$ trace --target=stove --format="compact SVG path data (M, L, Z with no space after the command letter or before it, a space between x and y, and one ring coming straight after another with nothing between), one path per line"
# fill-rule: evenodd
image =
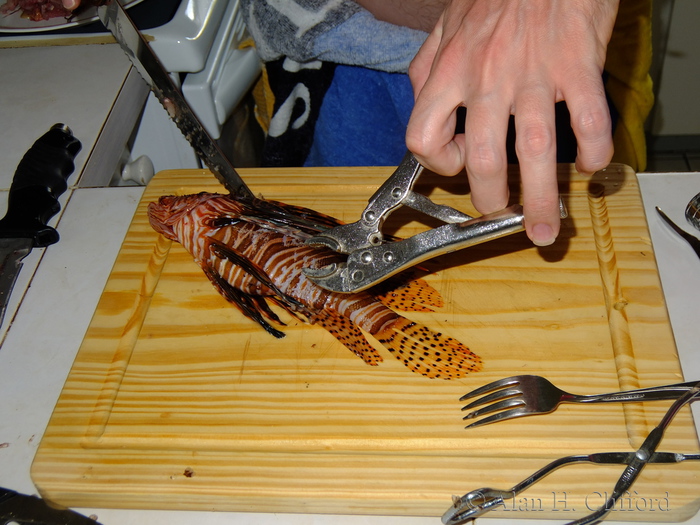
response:
M220 139L232 115L261 73L261 63L253 48L238 49L247 36L239 0L143 0L127 4L129 14L149 41L152 48L182 90L185 97L213 139ZM103 133L108 135L105 153L96 148L92 156L99 169L90 170L82 177L83 185L94 186L106 185L104 171L112 174L109 185L146 184L154 172L169 169L201 167L197 157L151 93L144 89L133 69L115 106L113 123L107 122ZM102 24L98 21L56 29L39 28L35 31L0 32L0 47L105 43L114 41ZM126 119L125 114L134 114Z

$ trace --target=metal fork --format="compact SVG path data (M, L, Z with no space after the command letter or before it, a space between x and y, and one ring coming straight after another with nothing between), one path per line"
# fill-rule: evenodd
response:
M476 518L493 509L504 505L504 501L513 498L555 470L567 465L578 463L609 464L626 464L627 466L618 480L605 505L587 516L572 522L567 525L591 525L602 522L620 497L628 491L648 463L678 463L688 460L700 460L700 455L656 452L666 430L675 416L682 407L700 397L700 383L684 391L667 411L661 421L649 434L640 448L634 452L626 452L598 453L563 457L553 461L508 490L495 489L486 487L472 491L459 498L453 498L453 505L443 514L442 521L444 525L457 525Z
M524 416L551 413L562 403L591 403L634 402L676 399L700 383L696 381L612 393L592 395L580 395L572 394L560 389L543 377L532 375L519 375L495 381L474 390L461 397L460 401L487 394L463 407L463 412L486 404L490 404L469 413L462 419L469 420L495 412L497 413L474 422L465 428L470 428Z

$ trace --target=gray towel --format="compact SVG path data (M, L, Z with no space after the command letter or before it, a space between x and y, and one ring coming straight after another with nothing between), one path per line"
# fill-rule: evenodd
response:
M247 27L256 45L257 50L262 60L268 62L286 57L303 64L315 60L340 64L361 66L388 72L406 72L409 64L428 35L423 32L377 20L369 12L351 0L242 0L243 12Z

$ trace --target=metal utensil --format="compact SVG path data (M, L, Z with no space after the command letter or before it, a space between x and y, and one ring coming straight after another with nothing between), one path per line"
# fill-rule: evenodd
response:
M520 375L497 380L474 390L461 397L460 401L483 395L484 396L463 407L463 411L472 409L487 404L489 405L464 415L464 420L469 420L495 412L497 413L479 420L467 426L469 428L525 416L544 414L552 412L562 403L596 403L629 402L676 399L695 386L700 385L700 381L694 381L633 390L593 395L582 395L572 394L558 388L544 377L532 375Z
M481 516L493 508L504 507L507 500L515 499L518 495L553 472L565 466L575 464L590 464L605 465L622 464L629 465L636 456L636 452L606 452L567 456L556 459L507 490L486 487L473 490L459 498L455 497L452 506L442 515L442 522L446 525L457 525ZM655 452L650 456L649 463L658 464L670 464L700 460L700 454L686 454L666 452Z
M112 0L109 4L98 7L97 12L100 19L105 26L113 35L134 66L198 155L226 189L240 199L253 199L253 194L241 178L229 160L205 129L170 76L118 0Z
M81 143L73 135L70 129L63 124L55 124L51 129L36 141L23 157L17 168L9 191L7 213L0 221L0 324L3 319L11 292L22 265L22 261L34 247L46 247L59 241L59 233L46 223L61 209L57 198L67 190L67 179L74 170L74 159L81 148Z
M614 464L626 464L626 467L603 506L590 514L567 525L589 525L602 522L615 505L618 499L627 493L644 468L649 463L677 463L687 460L699 460L700 455L694 454L689 455L670 453L657 453L656 450L663 437L666 429L680 409L700 396L700 382L676 400L668 410L660 422L649 434L640 448L636 452L623 453L619 452L569 456L555 460L514 486L508 490L485 488L474 490L459 498L454 498L452 506L443 514L442 521L445 525L458 525L503 505L505 500L514 497L555 470L564 466L577 463Z
M680 236L692 247L696 254L700 257L700 239L699 239L688 233L676 224L657 206L655 208L657 212L664 221Z
M696 229L700 230L700 192L689 201L685 211L685 216L688 222Z
M304 273L316 284L331 291L349 293L364 290L406 269L432 258L494 239L524 231L522 206L514 205L497 212L475 218L449 206L437 204L424 195L414 192L413 188L424 168L411 153L407 152L402 161L394 172L370 198L367 206L358 221L335 227L309 239L306 244L325 247L348 256L346 262L333 264L317 269L305 268ZM403 240L390 240L385 238L381 230L386 219L401 206L406 206L446 223ZM560 199L560 214L563 219L567 216L566 208Z
M629 490L651 459L662 439L666 429L683 406L697 399L700 394L700 383L675 401L665 414L661 421L649 434L638 450L630 463L623 472L604 505L594 512L583 518L572 522L566 525L592 525L602 522L615 506L616 502Z

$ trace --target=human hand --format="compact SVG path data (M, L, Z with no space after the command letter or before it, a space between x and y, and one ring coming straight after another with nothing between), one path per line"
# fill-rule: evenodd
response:
M578 143L576 167L579 172L590 173L603 168L610 162L613 150L610 117L601 76L618 6L617 0L452 0L412 63L409 72L416 99L406 135L407 146L426 167L441 174L454 175L466 168L474 205L481 214L497 211L508 204L506 137L509 116L514 115L516 131L516 146L522 180L526 233L535 244L543 246L553 243L560 229L556 164L554 103L565 99L571 116L571 124ZM459 106L466 106L465 134L455 135L456 112Z
M72 11L76 9L76 8L80 6L80 1L82 0L62 0L62 3L64 8Z

